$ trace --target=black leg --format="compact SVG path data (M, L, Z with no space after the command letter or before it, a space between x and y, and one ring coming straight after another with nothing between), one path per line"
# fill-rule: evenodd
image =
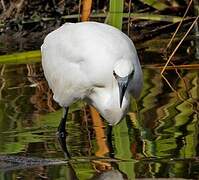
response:
M60 122L58 129L59 136L65 136L66 134L66 129L65 131L66 125L66 123L68 111L69 108L67 107L68 108L64 108L63 111L63 116Z
M67 107L68 108L64 108L63 116L59 125L57 135L58 135L58 139L60 144L65 156L65 158L70 158L70 156L66 146L66 134L67 136L66 129L66 123L68 111L69 108Z
M112 126L108 125L107 128L107 143L109 150L109 156L112 158L114 158L114 151L112 141Z

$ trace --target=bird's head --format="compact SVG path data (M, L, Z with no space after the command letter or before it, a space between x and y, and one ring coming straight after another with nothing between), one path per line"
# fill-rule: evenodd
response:
M130 92L132 89L131 85L133 82L135 75L136 75L133 63L132 63L128 61L122 60L117 62L114 66L112 70L112 78L113 82L111 86L107 87L98 87L94 88L92 92L89 96L89 104L93 105L110 125L114 125L118 123L125 116L128 111L128 109L130 102Z
M119 91L119 95L120 109L122 106L122 104L124 96L130 81L132 80L134 73L134 68L133 64L128 61L119 61L115 66L113 70L113 75L116 81L117 81Z

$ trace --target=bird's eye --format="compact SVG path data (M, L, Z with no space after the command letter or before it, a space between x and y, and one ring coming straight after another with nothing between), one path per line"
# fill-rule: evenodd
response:
M114 70L113 73L113 74L116 79L120 78L119 77L115 72Z
M116 78L117 75L114 70L113 72L113 74Z

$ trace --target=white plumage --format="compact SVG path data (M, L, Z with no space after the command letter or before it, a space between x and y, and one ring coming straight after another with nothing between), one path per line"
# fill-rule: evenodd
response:
M130 101L130 93L136 98L139 97L142 87L142 72L138 58L137 53L132 41L123 33L114 27L105 24L94 22L83 22L81 23L66 23L56 30L47 35L42 46L42 65L44 70L44 74L48 82L49 86L52 90L54 94L54 99L63 107L68 107L77 100L82 99L94 106L107 121L111 125L117 124L126 114ZM125 85L124 90L120 89L121 84ZM123 90L123 95L120 94Z

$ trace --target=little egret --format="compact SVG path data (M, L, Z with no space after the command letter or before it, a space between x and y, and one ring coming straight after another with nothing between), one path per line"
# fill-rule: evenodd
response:
M118 123L127 113L130 102L130 94L136 99L139 97L142 87L143 80L141 67L139 61L136 50L132 41L121 31L109 25L95 22L81 22L79 23L66 23L56 30L47 35L41 48L42 54L42 66L48 83L54 94L53 98L57 102L64 108L64 115L58 128L59 136L65 137L66 132L65 127L66 120L69 106L77 100L82 99L92 106L96 108L103 118L107 120L108 124L112 126Z

